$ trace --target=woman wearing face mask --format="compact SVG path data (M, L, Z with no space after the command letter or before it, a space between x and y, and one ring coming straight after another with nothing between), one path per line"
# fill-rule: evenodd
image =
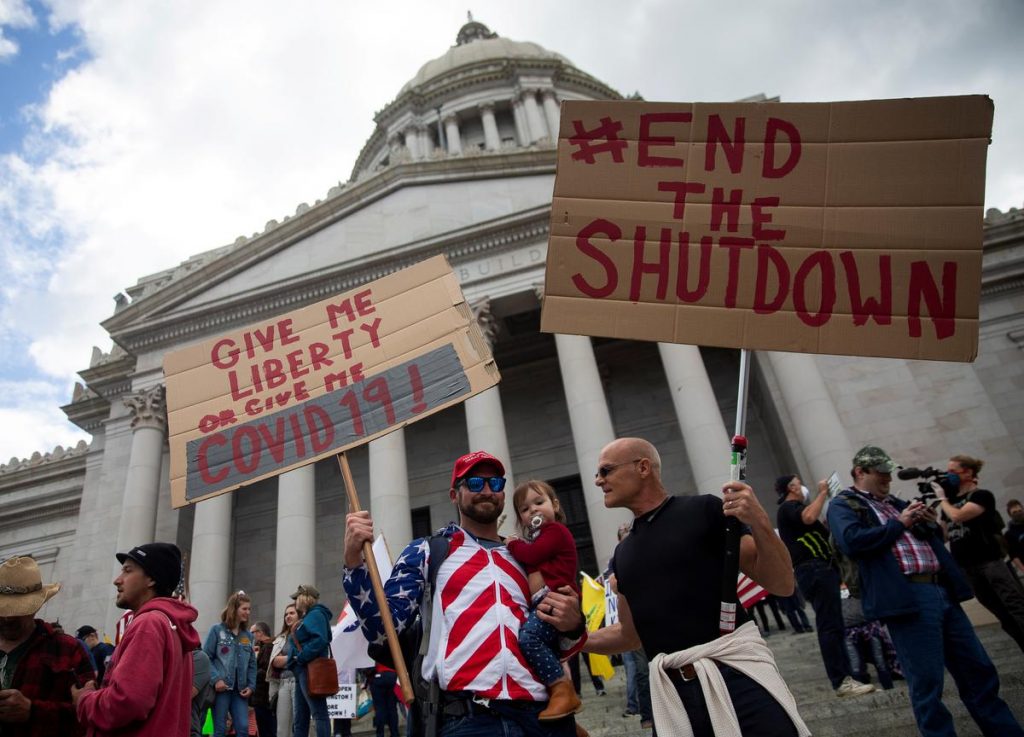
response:
M795 577L801 593L812 604L815 614L819 646L828 677L837 696L842 697L862 695L874 691L873 685L861 683L853 679L846 649L841 603L839 570L829 538L828 531L819 519L828 496L828 483L823 480L819 482L817 496L807 504L810 494L795 474L778 477L775 486L780 507L777 516L778 533L791 554Z

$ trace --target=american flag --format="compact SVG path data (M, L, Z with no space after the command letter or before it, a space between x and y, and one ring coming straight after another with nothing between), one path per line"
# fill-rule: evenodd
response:
M746 610L768 596L768 592L750 578L741 572L738 577L737 584L737 594L740 603Z
M525 573L504 546L485 547L456 525L451 525L441 533L450 540L448 556L438 572L433 603L431 639L438 647L431 647L423 663L423 677L430 678L436 673L442 689L471 691L486 698L544 701L547 689L534 676L519 649L518 631L528 612L529 589ZM419 605L428 568L429 542L423 538L409 544L396 561L391 576L384 586L397 632L412 624ZM371 642L384 643L383 628L365 566L345 571L344 587L359 619L364 636Z

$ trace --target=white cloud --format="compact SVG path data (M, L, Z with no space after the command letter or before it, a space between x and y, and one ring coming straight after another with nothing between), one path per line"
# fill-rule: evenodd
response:
M69 423L59 406L68 402L67 387L58 382L30 381L18 382L0 381L0 396L3 400L0 410L0 446L3 452L0 464L7 464L12 457L18 459L29 458L35 451L50 452L58 444L66 448L72 447L80 440L88 440L89 436Z
M373 117L425 63L447 51L465 17L465 3L396 1L383 5L325 0L208 0L200 4L102 0L49 0L51 29L74 26L84 61L56 81L47 97L27 112L33 130L20 155L0 161L0 231L6 234L0 249L5 278L0 289L0 338L32 342L27 351L44 374L69 387L75 371L87 365L91 345L110 346L98 322L112 314L112 296L144 275L173 266L189 256L228 243L323 196L333 184L347 179L358 151L373 129ZM627 94L637 89L650 100L731 100L762 91L790 101L852 99L985 92L997 100L994 139L990 152L989 205L1004 208L1024 202L1024 102L1018 93L1024 65L1014 33L1024 19L1018 0L998 0L978 6L943 0L930 3L871 0L855 4L737 1L714 4L652 0L629 3L595 0L585 6L527 0L513 4L482 0L474 5L475 17L505 37L536 42L571 59L577 66ZM0 0L0 30L12 9L28 10L23 1Z
M0 0L0 62L15 56L19 50L18 44L4 35L5 28L25 28L33 26L35 22L34 15L25 0Z

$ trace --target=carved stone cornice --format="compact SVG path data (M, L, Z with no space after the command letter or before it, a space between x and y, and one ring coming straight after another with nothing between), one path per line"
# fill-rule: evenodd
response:
M472 313L489 348L493 351L498 338L499 322L492 312L491 307L492 302L490 298L486 296L477 300L470 305Z
M537 208L407 244L377 254L357 264L343 264L334 269L302 275L290 283L280 283L239 294L223 304L199 306L191 313L180 313L167 317L156 317L111 335L117 342L134 352L154 350L205 334L220 332L309 304L357 287L434 255L445 254L453 266L486 252L497 254L517 248L525 242L547 238L551 208L542 206Z
M77 473L84 469L85 458L90 446L85 440L81 440L75 446L66 448L60 445L56 446L53 451L46 453L35 452L29 458L21 459L13 456L8 463L0 465L0 486L16 483L24 476L29 477L36 483L45 478L57 477L71 473Z
M145 428L150 428L165 431L167 424L165 397L165 387L161 384L128 396L123 399L124 406L129 409L131 417L130 427L133 431Z

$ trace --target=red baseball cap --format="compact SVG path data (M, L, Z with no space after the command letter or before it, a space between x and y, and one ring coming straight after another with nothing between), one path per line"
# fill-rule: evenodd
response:
M502 462L494 456L484 451L475 451L462 456L456 460L453 469L451 481L451 488L454 488L457 480L466 476L476 466L483 463L488 463L494 465L501 476L505 476L505 470Z

